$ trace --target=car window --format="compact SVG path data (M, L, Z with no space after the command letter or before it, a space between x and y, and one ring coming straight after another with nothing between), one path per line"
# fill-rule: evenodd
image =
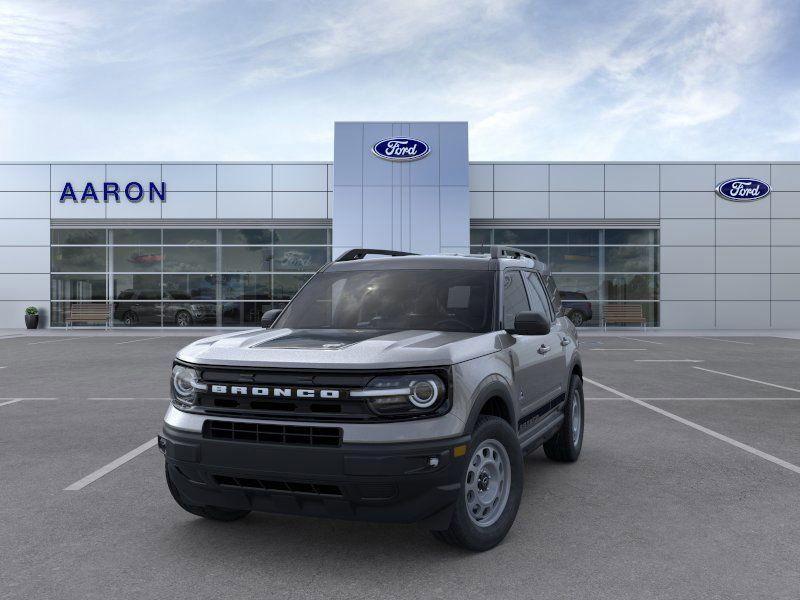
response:
M527 294L519 271L505 271L503 277L503 327L513 329L516 315L520 312L531 310Z
M547 296L536 273L525 271L524 276L529 286L531 306L532 311L540 313L546 318L552 321L553 317Z
M547 290L552 306L556 314L560 314L562 306L561 305L561 298L554 279L551 274L546 277L546 282Z

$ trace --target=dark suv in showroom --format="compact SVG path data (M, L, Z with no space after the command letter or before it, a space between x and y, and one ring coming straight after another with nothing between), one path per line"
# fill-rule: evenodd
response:
M126 289L117 295L118 302L114 303L114 320L120 322L126 326L149 325L158 326L162 324L166 326L188 327L198 324L216 324L216 307L214 303L193 302L187 294L176 292L168 292L164 294L164 302L161 301L161 294L153 290L140 290Z

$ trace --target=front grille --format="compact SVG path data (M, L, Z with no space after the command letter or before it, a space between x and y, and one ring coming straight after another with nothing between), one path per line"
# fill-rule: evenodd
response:
M251 490L260 490L270 492L283 492L297 494L304 494L343 497L342 489L338 485L326 484L317 484L297 482L278 481L218 475L214 475L214 481L221 486L234 487Z
M251 423L209 420L204 425L203 433L205 438L261 443L314 446L340 446L342 438L342 428L330 427L302 426L275 424Z

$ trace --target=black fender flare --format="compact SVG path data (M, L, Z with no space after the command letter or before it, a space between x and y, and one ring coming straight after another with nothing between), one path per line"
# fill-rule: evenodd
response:
M492 398L497 397L501 399L509 416L510 425L516 432L517 428L517 411L513 401L512 392L507 382L502 378L495 376L484 381L479 387L468 416L465 428L466 433L472 431L486 402Z

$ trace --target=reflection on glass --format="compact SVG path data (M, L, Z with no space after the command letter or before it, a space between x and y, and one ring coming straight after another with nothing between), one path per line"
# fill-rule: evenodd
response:
M216 229L163 229L163 245L216 245Z
M161 275L135 275L131 274L125 275L115 274L113 277L113 297L118 300L133 300L137 293L144 294L148 299L160 299Z
M660 230L654 229L607 229L605 232L605 244L610 245L657 245L659 242L658 234Z
M600 242L600 230L594 229L550 229L550 245L598 245Z
M494 236L494 243L501 245L519 246L530 245L548 245L548 231L545 229L527 229L515 228L513 229L495 229Z
M295 244L324 245L328 243L328 229L275 229L273 243L277 245L291 245Z
M108 241L116 245L161 245L161 229L112 229L110 232L111 239Z
M53 245L101 245L106 243L106 230L102 229L51 229L51 241Z
M81 301L92 300L106 300L106 275L53 275L51 278L51 299L56 300L77 300Z
M202 272L216 271L216 253L217 249L214 247L164 247L164 272Z
M632 246L628 247L605 247L605 272L658 272L658 249L654 247L643 247Z
M267 300L271 299L271 275L265 274L251 275L253 274L224 274L220 276L221 284L221 297L225 299L252 300Z
M212 300L216 299L216 276L211 274L205 275L164 275L163 281L164 299L195 299Z
M102 272L106 271L106 247L51 247L51 270L54 272Z
M549 265L553 273L564 272L599 272L599 247L586 247L576 246L574 247L550 247Z
M591 300L600 300L600 279L599 275L574 275L559 273L553 275L560 292L577 292L582 294Z
M278 300L290 300L297 292L302 285L309 279L310 275L275 275L273 278L273 299Z
M221 229L221 243L232 245L267 245L272 243L272 229Z
M164 302L163 315L163 320L164 326L179 327L204 326L215 326L217 322L217 304L209 302Z
M489 245L491 242L491 229L480 229L476 228L470 230L470 245Z
M114 324L130 327L142 326L147 327L161 326L162 304L159 302L152 302L132 300L124 302L120 301L114 303L113 310ZM146 294L136 294L134 295L141 296ZM127 296L127 293L123 293L122 296Z
M259 272L272 270L272 248L268 247L254 247L242 246L240 247L222 247L222 270L228 272Z
M285 303L274 302L224 302L222 305L222 325L227 326L259 326L261 318L266 311L285 306Z
M163 259L162 248L155 246L134 246L132 247L113 247L113 261L114 271L119 272L161 272Z
M328 249L324 247L276 247L274 250L274 271L314 272L326 263L328 259Z
M638 274L636 275L605 275L603 283L604 299L611 300L655 300L659 298L658 281L658 275Z

